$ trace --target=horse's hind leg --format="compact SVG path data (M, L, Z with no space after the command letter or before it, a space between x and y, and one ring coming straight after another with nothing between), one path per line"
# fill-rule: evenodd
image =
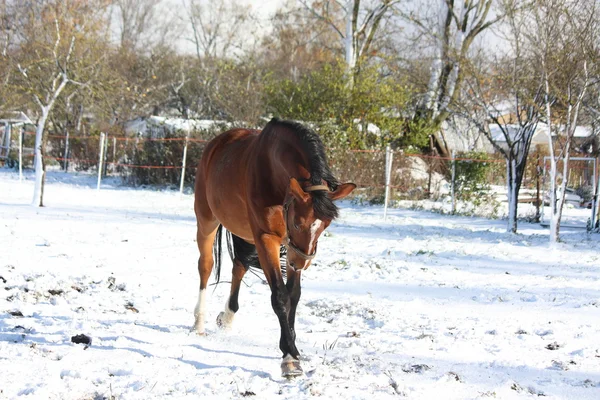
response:
M195 196L195 202L194 206L197 222L197 244L200 255L198 262L198 269L200 277L200 283L198 300L194 310L195 321L193 330L202 336L205 332L204 321L205 323L206 297L206 292L208 280L211 274L214 265L213 250L213 245L219 224L209 207L206 199L204 186L200 173L197 177Z
M252 244L235 235L231 234L231 239L233 247L233 260L232 281L230 295L225 306L225 310L218 315L217 322L218 326L222 328L230 328L235 314L239 308L238 298L242 280L247 270L251 267L260 267L255 246Z
M198 226L197 238L197 242L200 255L198 262L198 269L200 277L200 283L198 300L194 310L195 321L194 328L197 334L203 335L205 332L204 324L205 320L206 300L206 292L208 280L212 272L214 262L212 250L214 241L216 234L216 229L219 225L215 220L214 224L209 224L209 226ZM215 225L211 232L210 230L210 225ZM208 228L205 232L204 228Z
M235 314L239 308L238 298L242 280L247 269L240 260L236 259L233 261L232 280L230 294L225 306L225 310L220 313L217 318L217 325L222 328L226 329L230 328Z

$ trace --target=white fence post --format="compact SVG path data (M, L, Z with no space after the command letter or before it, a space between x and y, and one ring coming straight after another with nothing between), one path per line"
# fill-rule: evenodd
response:
M108 174L108 169L107 165L108 161L108 146L110 139L107 134L106 134L104 142L104 152L103 165L103 169L102 173L105 178Z
M184 148L183 151L182 164L182 168L180 184L180 194L184 193L183 192L186 164L187 153L188 143L188 135L186 135L185 140Z
M590 223L590 230L595 232L596 227L596 223L598 220L599 199L600 185L600 178L597 173L598 173L598 159L595 160L594 167L594 182L592 204L592 213Z
M455 213L456 204L455 193L455 187L456 169L455 150L453 150L452 153L452 160L451 158L452 165L451 186L451 214Z
M101 132L99 147L100 152L99 156L98 167L97 190L99 190L101 181L103 166L104 154L104 150L105 134Z
M385 181L386 179L385 187L384 210L384 222L387 217L387 211L389 199L392 167L393 157L393 152L388 144L386 148L385 171Z
M600 185L600 179L598 179L597 171L598 161L597 157L595 161L594 159L593 177L592 194L593 192L592 202L590 223L589 230L592 231L595 229L596 219L596 212L598 205L598 188Z
M24 124L19 134L19 182L22 182L23 174L23 170L22 166L23 162L23 141L24 129L25 131Z

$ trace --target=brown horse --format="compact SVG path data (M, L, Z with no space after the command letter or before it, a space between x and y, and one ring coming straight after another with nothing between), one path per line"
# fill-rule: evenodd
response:
M242 278L249 267L261 267L271 288L271 303L281 327L280 348L283 353L282 375L288 377L302 374L298 352L295 343L296 334L294 330L295 314L301 291L300 284L301 272L309 266L316 253L319 236L338 215L338 207L332 202L349 195L356 186L352 183L340 184L329 169L321 140L314 132L298 123L273 119L261 130L233 129L221 134L207 144L197 170L195 189L195 210L197 221L197 243L200 254L198 265L200 280L199 298L194 312L195 318L194 330L201 335L205 333L205 297L208 280L214 266L213 243L215 250L217 281L220 273L220 242L222 225L231 233L233 266L230 296L224 311L219 314L217 322L220 327L229 327L238 308L238 296ZM284 283L280 262L280 252L283 244L287 249L287 282Z

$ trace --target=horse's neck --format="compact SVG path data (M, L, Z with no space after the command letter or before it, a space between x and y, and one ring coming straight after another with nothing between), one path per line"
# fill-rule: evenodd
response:
M310 177L307 160L293 138L287 138L275 137L269 146L257 142L257 167L258 173L254 175L256 178L269 183L270 190L283 199L289 184L290 178L295 178L299 180L304 180Z

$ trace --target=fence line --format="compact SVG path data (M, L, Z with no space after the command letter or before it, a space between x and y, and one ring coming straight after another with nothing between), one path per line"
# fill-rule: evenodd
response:
M44 155L45 159L63 162L66 168L69 162L72 166L79 166L83 164L96 165L101 180L104 175L104 166L153 170L159 169L170 170L182 170L179 181L180 191L183 191L185 175L185 169L191 167L187 167L187 147L189 143L204 144L209 140L185 137L177 138L149 138L110 136L103 134L99 136L76 136L51 134L46 136L50 139L64 140L64 153L72 149L67 142L98 140L98 147L96 152L99 156L97 160L91 158L75 157L65 153L62 157L58 156ZM134 144L136 148L147 142L160 143L183 143L183 153L179 165L157 165L139 164L128 162L107 160L110 142L112 145L112 156L116 160L117 142L124 142L128 144ZM391 182L393 161L391 160L383 172L387 177L385 182L379 184L371 179L353 179L361 188L384 189L389 193L391 189L406 191L410 189L409 185L402 185ZM403 158L418 158L426 160L443 161L449 160L451 158L410 153L395 152ZM374 149L367 150L343 150L344 154L368 155L379 156L385 151ZM489 159L455 158L456 161L487 163L503 162L503 160ZM22 153L24 143L20 142L18 150ZM390 158L396 153L390 150ZM34 157L34 153L24 157ZM27 136L35 133L25 132ZM368 165L372 160L367 160ZM56 147L54 144L49 147ZM194 164L191 168L196 168Z
M187 161L199 159L201 146L209 141L203 138L181 137L152 138L113 136L106 135L103 142L99 136L78 136L49 134L44 158L62 163L62 168L67 171L71 168L78 170L85 170L93 168L100 172L100 182L107 174L120 174L124 179L133 180L136 184L168 182L177 183L181 193L186 183L191 182L196 163ZM451 179L451 170L458 162L490 164L488 182L500 185L505 185L505 168L501 167L506 160L496 158L482 159L457 156L449 157L390 151L389 157L394 159L389 163L384 158L386 150L371 149L365 150L337 150L329 149L328 153L334 171L342 180L353 181L366 191L366 196L381 196L386 208L393 191L398 195L410 198L440 193L440 185L454 186L454 179ZM34 154L24 154L25 140L20 140L18 145L19 157L19 167L23 169L23 160L33 158ZM573 163L571 168L577 179L585 181L585 167ZM525 187L531 184L536 175L535 165L529 162ZM23 132L19 139L33 135L33 133ZM157 142L157 147L151 144Z
M432 196L449 195L451 203L451 212L455 213L457 197L464 196L464 192L456 187L458 176L464 176L464 168L460 174L457 170L458 165L467 166L471 163L485 163L486 183L505 186L506 182L505 160L501 158L471 158L454 154L449 157L392 151L389 147L384 150L373 149L361 150L342 150L326 149L332 170L342 181L354 181L362 190L358 192L366 200L383 204L385 220L391 199L420 199ZM199 160L203 145L209 142L204 138L180 137L153 138L112 136L103 133L99 136L47 135L44 159L62 163L61 169L90 170L95 168L97 175L97 189L101 188L101 180L109 174L118 174L124 179L134 184L179 183L179 193L183 193L184 185L192 182L196 163L187 160ZM18 144L9 143L7 159L15 165L18 161L19 177L21 181L24 166L35 158L31 139L36 133L21 131L18 135ZM570 157L568 182L578 182L580 186L600 186L597 176L591 184L589 179L597 174L591 171L588 159L584 165L582 157ZM525 173L522 188L536 188L535 205L541 202L540 179L550 167L545 163L535 162L532 154ZM597 160L592 165L597 168Z
M134 137L112 136L111 139L118 141L131 141L142 142L146 141L155 142L175 142L179 141L183 142L186 141L186 137L178 138L148 138ZM99 137L93 136L83 136L61 135L50 134L45 136L48 138L55 139L84 140L100 139ZM209 140L201 139L187 138L188 141L193 142L204 143L208 143ZM24 132L24 135L28 135L35 136L35 132Z

